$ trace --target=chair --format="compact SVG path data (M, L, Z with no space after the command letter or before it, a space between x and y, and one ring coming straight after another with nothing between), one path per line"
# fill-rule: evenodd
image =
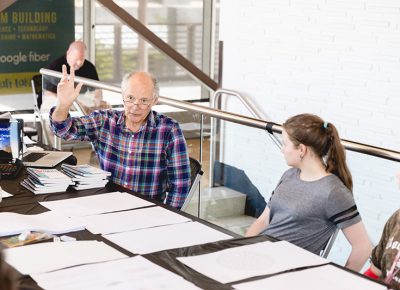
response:
M336 228L335 232L332 234L327 243L325 246L325 248L321 251L320 256L324 258L327 258L331 249L332 248L337 236L339 232L339 230L340 229Z
M223 186L237 191L242 193L246 195L245 215L255 217L259 217L265 209L267 203L256 186L253 183L244 170L228 164L219 161L215 161L214 166L214 180L213 187Z
M184 203L181 208L183 212L188 206L192 197L196 190L200 182L201 176L203 175L202 166L199 161L191 157L189 157L190 162L191 176L191 184L189 192L186 198Z
M40 110L42 102L42 74L38 74L33 76L31 80L31 84L33 96L34 111L35 119L36 121L38 118L39 122L39 127L35 120L35 126L35 127L38 137L38 141L44 144L48 144L48 137L46 132L44 129L44 121L41 114ZM25 135L29 136L25 131L25 127L24 130Z
M41 79L41 75L34 75L31 81L31 85L34 98L33 105L34 103L34 115L33 126L24 126L23 128L23 132L25 136L27 136L32 139L33 136L38 136L38 140L39 139L38 130L36 122L37 116L36 116L37 96L37 92L41 91ZM37 77L39 77L40 79L40 84L34 84L33 79ZM37 87L40 86L40 88Z

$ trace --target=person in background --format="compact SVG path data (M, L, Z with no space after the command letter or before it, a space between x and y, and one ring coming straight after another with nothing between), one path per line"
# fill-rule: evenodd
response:
M89 115L71 118L68 111L78 94L82 84L74 86L74 69L71 68L70 78L68 80L66 66L63 66L63 76L58 85L57 94L57 105L50 110L50 121L53 132L62 139L91 141L99 159L101 169L112 172L112 179L114 183L161 201L166 198L166 203L178 209L182 206L189 191L190 183L190 166L185 139L178 123L174 120L152 110L152 106L157 103L159 91L156 79L146 72L139 72L127 74L122 81L122 97L124 105L124 111L112 110L101 110L93 112Z
M400 290L400 217L400 209L397 209L392 215L385 224L380 240L377 246L372 250L370 267L364 274L372 278L380 280L391 286L391 289ZM400 171L397 175L398 185L400 189Z
M288 241L313 253L319 255L336 229L340 228L353 248L345 266L358 272L367 260L372 247L365 228L363 224L352 194L352 178L345 160L345 152L340 140L336 127L331 123L325 122L318 116L310 114L302 114L289 118L283 125L282 138L283 136L282 152L287 164L292 167L284 173L274 191L266 208L262 214L248 229L246 236L252 236L263 234Z
M99 81L99 77L95 66L90 61L86 59L86 45L81 41L75 41L69 44L66 54L53 61L47 68L51 70L62 72L62 67L65 65L69 74L71 67L75 69L75 75L78 76L94 80ZM105 106L105 104L102 100L102 90L84 86L78 99L79 103L84 109L84 111L89 112L91 108L100 108ZM56 79L45 77L43 84L45 90L54 94L57 94L57 89L58 79Z

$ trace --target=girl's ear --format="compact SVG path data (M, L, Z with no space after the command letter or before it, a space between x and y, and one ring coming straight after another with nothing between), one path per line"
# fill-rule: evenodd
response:
M300 150L300 154L303 158L306 154L307 152L307 146L303 144L299 144L298 146L299 152Z

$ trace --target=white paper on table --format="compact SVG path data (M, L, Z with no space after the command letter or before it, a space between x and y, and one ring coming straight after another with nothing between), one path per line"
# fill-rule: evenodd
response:
M0 189L1 191L1 197L4 198L11 197L14 196L3 189Z
M168 249L184 247L222 240L231 239L232 237L202 224L197 222L188 222L186 223L163 226L120 233L107 235L102 236L123 248L133 253L144 254Z
M32 140L27 136L24 136L23 139L23 144L26 145L35 144L38 143Z
M78 221L74 221L62 215L60 215L54 212L49 211L40 214L32 215L25 215L16 213L8 212L0 212L0 236L14 235L21 233L25 231L32 231L45 232L51 234L59 234L76 231L83 230L86 226Z
M254 244L227 249L208 254L186 257L178 257L177 259L186 265L210 278L223 283L228 283L260 275L270 274L300 267L324 264L329 262L323 258L285 241L275 242L269 242L267 241Z
M83 289L87 290L116 289L133 289L172 290L181 289L194 290L201 289L179 276L151 262L140 256L95 264L79 266L44 274L32 275L32 277L38 284L41 287L48 290L68 290Z
M40 204L49 209L63 214L70 217L82 216L98 214L110 212L130 209L154 205L153 203L134 196L125 192L114 192L110 193L100 194L90 196L73 198L61 200L40 202Z
M188 218L161 207L155 206L157 207L152 207L119 212L88 216L75 218L81 223L85 225L88 230L95 234L106 234L115 233L134 230L153 227L171 224L184 223L192 220Z
M301 290L352 290L360 289L377 290L382 290L387 289L386 287L373 281L360 277L357 275L331 265L326 265L320 267L282 274L259 280L234 285L234 289L241 290L263 290L267 289L282 290L292 289Z
M123 258L127 256L102 242L94 241L73 241L69 242L59 242L41 243L5 249L4 252L6 261L15 268L22 274L27 275L47 272L73 266L118 259Z

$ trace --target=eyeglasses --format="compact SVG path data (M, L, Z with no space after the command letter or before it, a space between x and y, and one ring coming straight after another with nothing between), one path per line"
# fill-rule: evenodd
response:
M147 106L154 100L152 99L145 98L137 99L133 96L132 95L128 95L123 99L124 103L131 105L135 104L141 106Z

